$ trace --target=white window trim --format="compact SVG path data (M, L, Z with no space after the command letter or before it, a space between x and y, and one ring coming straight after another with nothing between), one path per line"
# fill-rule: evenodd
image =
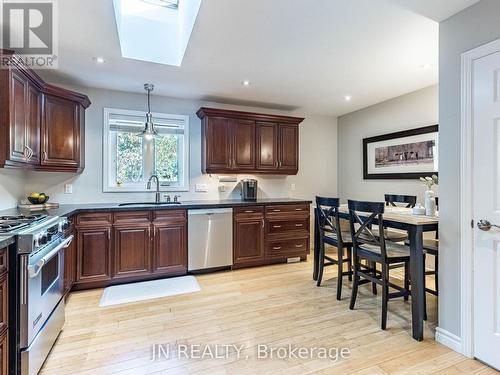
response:
M146 188L146 183L142 186L132 186L116 187L108 185L108 178L110 171L109 169L111 157L111 150L109 146L110 138L110 132L109 119L111 114L120 114L134 116L145 116L145 112L141 111L115 108L104 108L103 115L103 173L102 177L103 187L103 192L121 192L125 193L136 192L152 192ZM184 158L183 168L180 174L183 184L179 186L165 186L160 185L160 192L188 192L190 185L189 171L190 167L189 156L190 139L189 134L189 116L161 113L154 112L152 118L164 118L181 120L185 123L184 136L185 141L183 146Z

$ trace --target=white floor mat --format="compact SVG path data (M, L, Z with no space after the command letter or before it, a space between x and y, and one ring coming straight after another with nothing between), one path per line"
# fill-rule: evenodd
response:
M196 292L202 290L194 276L184 276L165 279L142 282L120 285L113 286L105 288L99 306L102 307L115 305L171 296Z

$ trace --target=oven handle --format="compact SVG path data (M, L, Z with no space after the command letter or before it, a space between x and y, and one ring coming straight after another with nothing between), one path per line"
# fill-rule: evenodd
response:
M20 292L21 290L20 303L21 305L25 305L27 302L27 270L28 256L26 255L21 255L20 258Z
M38 276L45 264L53 258L61 249L66 248L70 245L73 240L74 236L72 235L71 235L49 253L41 259L33 266L29 266L28 268L28 272L29 278L34 278Z

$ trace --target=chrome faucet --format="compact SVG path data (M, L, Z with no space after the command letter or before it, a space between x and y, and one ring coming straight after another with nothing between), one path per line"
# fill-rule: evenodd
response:
M153 179L156 179L156 188L155 199L155 203L159 203L161 202L160 195L160 184L158 176L156 174L152 174L147 183L147 189L150 190L151 188L151 183Z

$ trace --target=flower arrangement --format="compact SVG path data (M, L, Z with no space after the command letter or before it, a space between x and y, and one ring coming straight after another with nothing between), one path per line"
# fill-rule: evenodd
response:
M420 181L430 190L431 189L433 185L437 185L439 184L439 180L437 175L433 175L430 177L420 177Z

